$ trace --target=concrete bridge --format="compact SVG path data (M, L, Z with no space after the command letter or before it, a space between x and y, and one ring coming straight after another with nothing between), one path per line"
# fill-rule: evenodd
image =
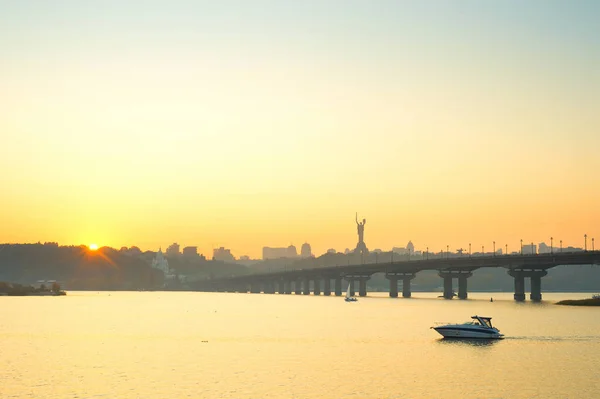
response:
M584 251L579 252L523 255L508 255L441 257L436 259L424 259L327 267L317 267L203 280L192 283L192 288L199 291L269 293L308 295L312 292L315 295L342 295L342 280L346 280L350 286L351 295L355 295L357 284L359 296L367 296L367 282L374 273L384 273L389 282L389 297L398 297L398 281L402 281L402 296L406 298L411 296L410 283L417 273L424 270L437 270L439 275L443 280L443 298L452 299L454 295L452 288L453 279L458 279L458 298L464 299L468 298L467 282L475 270L485 267L499 267L506 268L508 274L514 278L514 300L525 301L525 278L531 278L531 288L530 299L539 302L542 298L541 280L550 268L561 265L600 265L600 251Z

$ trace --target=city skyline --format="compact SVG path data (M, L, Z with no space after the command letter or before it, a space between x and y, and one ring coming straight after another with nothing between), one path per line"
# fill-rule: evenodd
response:
M567 243L562 240L551 237L550 241L528 241L520 240L516 247L512 247L507 243L503 244L499 241L492 241L492 246L478 245L471 242L464 246L447 244L439 249L423 245L423 247L415 246L410 239L406 247L395 246L391 248L375 247L367 253L387 253L394 252L399 254L410 253L419 256L426 253L435 254L443 254L448 253L453 255L479 254L515 254L548 253L553 251L558 253L563 250L576 251L591 251L596 250L594 237L585 234L582 245ZM248 260L258 261L267 259L319 257L330 253L351 254L356 252L348 247L342 248L330 248L320 253L312 253L310 242L304 242L301 246L305 253L298 252L298 247L293 243L284 247L273 247L265 246L261 247L261 256L253 257L247 254L231 252L231 248L220 247L211 249L213 259L222 260L231 258L231 261ZM143 252L149 251L157 253L162 251L166 254L187 256L192 255L199 258L210 259L207 252L198 252L198 246L190 245L180 245L177 241L171 244L154 248L141 248L137 245L112 247L108 245L104 246L115 249L124 249L136 248ZM84 245L94 252L102 247L95 243L85 244L59 243L55 241L49 241L42 244L52 244L59 246L73 246ZM4 245L41 244L42 242L30 243L0 243L0 246ZM274 252L265 257L265 250ZM281 256L272 255L277 254Z
M259 258L262 246L282 247L309 242L316 254L356 247L355 211L368 219L364 239L369 248L391 248L408 240L431 249L492 247L493 241L514 251L522 240L535 243L562 240L564 244L583 248L584 236L600 237L600 160L596 150L600 145L600 49L599 2L564 3L559 1L483 3L471 1L379 2L340 1L291 3L266 0L251 4L240 0L225 3L173 1L168 4L108 1L95 8L73 0L52 4L26 0L0 4L4 21L0 29L1 142L0 242L56 241L64 245L134 246L153 251L174 241L195 246L206 256L222 246L236 254Z

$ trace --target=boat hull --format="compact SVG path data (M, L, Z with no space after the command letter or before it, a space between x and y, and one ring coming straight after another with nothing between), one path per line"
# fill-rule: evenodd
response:
M481 329L463 328L456 326L442 326L438 327L433 327L437 332L445 338L454 338L477 339L501 339L505 337L498 331L494 329Z

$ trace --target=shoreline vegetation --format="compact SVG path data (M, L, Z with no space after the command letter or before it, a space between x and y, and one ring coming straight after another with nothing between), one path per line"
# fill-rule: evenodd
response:
M157 251L143 251L138 247L123 247L119 249L104 246L93 250L84 245L74 246L61 246L54 242L23 244L0 244L0 280L27 285L42 281L56 281L69 291L115 291L166 290L170 291L195 290L198 282L218 278L305 269L315 269L362 263L397 262L419 259L424 257L397 254L390 252L371 252L362 259L360 254L332 252L314 257L298 257L256 260L243 259L213 260L195 252L185 254L176 248L163 253L171 274L177 278L168 278L163 270L152 265L157 258ZM548 274L543 280L543 292L590 292L590 296L600 288L600 270L597 266L583 265L562 265L549 269ZM469 292L514 292L514 280L504 268L479 268L469 279ZM437 270L424 270L418 272L411 284L413 292L439 292L443 290L442 283ZM389 290L389 282L383 273L375 273L367 283L368 291L385 292Z
M563 300L556 303L557 305L578 306L600 306L600 294L597 294L592 296L592 298L589 298L577 300Z
M66 295L66 292L62 290L58 283L53 283L50 287L46 287L43 283L39 288L29 285L13 284L5 282L0 282L0 295L3 296L62 296Z

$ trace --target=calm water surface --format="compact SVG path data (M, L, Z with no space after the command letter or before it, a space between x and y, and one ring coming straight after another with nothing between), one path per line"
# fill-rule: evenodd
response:
M0 304L0 398L448 398L600 398L600 308L565 307L552 304L560 299L590 297L591 294L544 294L544 303L514 303L511 293L471 293L468 301L437 299L438 293L415 293L412 299L391 299L376 293L355 303L345 303L342 298L284 295L165 292L71 292L65 297L1 297ZM502 341L474 342L443 341L431 327L437 321L464 322L475 314L493 317L493 323L508 337Z

